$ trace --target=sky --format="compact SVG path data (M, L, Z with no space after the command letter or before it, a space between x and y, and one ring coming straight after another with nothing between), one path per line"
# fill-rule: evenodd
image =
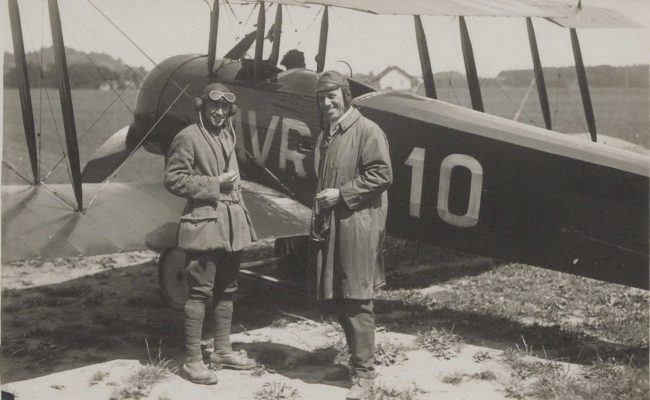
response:
M89 52L107 53L133 66L142 66L149 69L166 58L176 54L207 53L210 1L202 0L59 0L59 4L66 46ZM330 8L326 67L346 71L343 61L350 65L354 73L378 73L388 66L396 65L413 75L421 75L412 16L378 16L351 10ZM645 29L588 29L578 30L585 65L629 65L650 63L650 0L583 0L583 5L593 5L615 9L644 25ZM524 19L499 17L466 17L479 75L483 77L495 77L501 70L533 68ZM454 70L464 72L457 18L425 16L423 22L434 72ZM314 57L317 52L322 7L310 6L309 8L293 7L284 10L283 31L280 55L295 47L304 52L308 68L315 69ZM572 66L573 62L569 31L544 20L533 19L543 66ZM243 35L254 30L257 14L252 5L221 6L217 57L223 56ZM52 46L46 0L19 1L26 51ZM6 7L2 6L4 50L13 53L13 48ZM143 50L144 55L92 6L95 5ZM267 30L274 19L274 6L267 10ZM267 41L265 55L271 51Z

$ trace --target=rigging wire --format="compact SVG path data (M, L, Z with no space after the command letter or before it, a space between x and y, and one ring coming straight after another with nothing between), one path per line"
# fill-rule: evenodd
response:
M160 68L158 64L125 32L107 15L98 7L90 0L86 1L94 8L121 34L139 51L152 63L154 64L155 68ZM177 89L181 89L180 85L172 78L168 80L175 85ZM187 93L183 90L180 92L184 94L188 97L187 98L193 101L193 98Z
M17 175L24 180L31 186L32 186L34 182L25 176L24 172L22 172L22 173L18 171L18 167L14 167L7 162L6 160L2 160L2 164L6 166L6 167Z
M55 190L43 182L40 182L39 186L44 188L56 197L75 211L78 211L77 207L71 202L67 200L64 196L60 194Z
M100 114L92 123L88 129L79 137L79 142L81 142L98 122L115 103L119 99L132 115L133 111L124 100L122 96L131 85L130 83L122 89L121 92L117 92L111 85L111 89L117 96ZM54 172L63 160L67 158L67 154L64 150L63 156L46 175L42 181L46 181L49 176ZM99 75L107 82L106 76L105 78L92 58L85 52L83 52L84 56L89 60ZM81 48L73 36L69 34L68 36ZM65 11L78 19L78 18L65 7ZM130 70L137 74L131 67L127 65ZM88 30L86 26L80 21L84 27ZM127 64L121 63L125 65Z
M160 122L168 113L176 103L180 99L183 94L187 95L186 90L189 86L188 83L179 93L172 102L165 110L143 137L133 149L122 163L113 171L112 176L115 177L120 168L124 165L128 160L140 147ZM100 188L92 199L91 199L86 207L86 209L90 208L93 203L104 189L110 181L110 178L105 179Z
M108 80L101 72L98 65L96 63L90 56L86 51L82 51L83 55L88 59L95 69L96 71L104 81L108 82ZM133 111L123 98L120 96L125 92L123 91L120 93L109 84L111 91L117 95L119 99L129 112L129 113L133 114ZM73 35L67 30L68 38L72 39L74 43L77 47L81 49L82 47L79 42L77 42ZM78 19L75 15L70 12L65 6L64 10L69 14ZM82 26L87 29L85 25L84 26L82 22Z
M498 82L494 81L495 85L512 104L518 106L518 102L512 98ZM534 119L530 116L530 114L525 111L525 108L523 108L521 114L523 114L530 124L536 126ZM483 78L481 83L485 82L488 80L485 78Z
M105 108L103 112L99 115L85 132L78 138L79 144L83 140L92 129L99 121L111 108L117 101L119 97L115 97L107 108ZM63 155L58 161L51 169L42 180L46 182L47 179L67 156L67 153L64 151ZM122 91L123 94L132 84L128 84Z

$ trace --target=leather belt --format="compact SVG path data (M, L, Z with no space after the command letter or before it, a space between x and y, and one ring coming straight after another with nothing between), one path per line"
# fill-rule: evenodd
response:
M237 190L233 190L231 193L227 194L221 193L217 194L217 201L225 202L238 203L241 201L240 196Z

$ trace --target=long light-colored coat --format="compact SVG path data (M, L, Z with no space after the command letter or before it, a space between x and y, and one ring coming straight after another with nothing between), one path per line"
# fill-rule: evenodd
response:
M388 206L387 189L392 182L392 170L386 136L379 126L367 119L355 108L339 122L338 130L328 142L321 135L320 144L319 174L317 192L327 188L338 188L342 199L331 211L329 232L321 245L311 249L317 255L311 259L315 262L315 286L317 299L345 298L352 299L372 299L374 290L385 283L382 250Z
M220 189L218 176L227 170L239 172L238 163L233 151L234 145L231 132L225 128L216 136L194 124L187 127L177 134L171 145L166 162L165 177L165 186L171 193L187 199L180 221L178 236L178 247L195 252L215 250L239 251L257 239L242 198L239 175L231 192L225 193ZM226 157L231 154L226 167Z

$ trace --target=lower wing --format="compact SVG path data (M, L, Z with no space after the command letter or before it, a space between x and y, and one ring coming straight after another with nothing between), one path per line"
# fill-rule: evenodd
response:
M2 185L2 262L36 258L47 258L106 254L147 249L160 250L175 245L178 222L185 200L167 192L161 183L100 183L84 185L84 198L89 199L83 212L76 212L65 199L74 199L71 186L67 184L57 184L37 187L25 185ZM309 232L309 209L278 192L258 184L243 182L243 196L259 239L305 235Z

